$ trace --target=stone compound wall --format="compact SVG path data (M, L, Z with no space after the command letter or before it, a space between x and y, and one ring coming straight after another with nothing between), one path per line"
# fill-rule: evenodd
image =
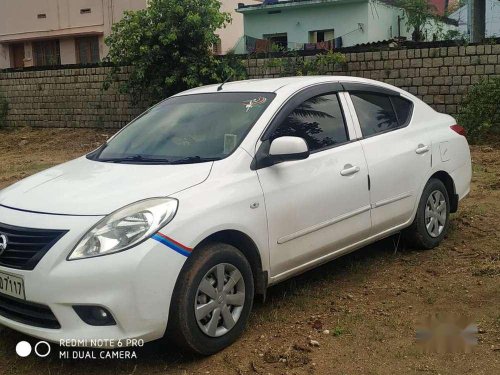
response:
M331 67L327 74L356 76L378 80L397 86L417 96L441 112L456 115L463 95L471 85L489 77L500 76L500 44L492 45L477 45L389 50L364 52L351 52L345 53L347 61L346 67ZM264 59L247 60L250 78L271 77L283 76L282 67L267 67Z
M60 127L96 127L117 128L121 127L144 110L131 105L128 96L118 93L115 86L106 92L101 89L110 67L69 67L59 69L44 70L0 71L0 92L6 96L9 103L7 126ZM463 95L471 85L486 77L500 76L500 44L476 45L405 49L392 49L362 52L346 52L347 63L345 67L331 67L328 74L357 76L379 80L395 85L416 95L441 112L456 115ZM282 68L274 67L267 67L264 59L245 60L250 78L273 77L284 76ZM120 80L127 80L127 67L119 76Z
M7 126L58 127L92 127L119 128L141 113L141 109L131 106L128 95L119 94L115 84L109 91L102 91L103 83L111 67L78 68L70 67L61 69L41 70L8 71L0 72L0 92L7 97L9 108L7 119ZM120 81L127 79L127 67L119 76Z

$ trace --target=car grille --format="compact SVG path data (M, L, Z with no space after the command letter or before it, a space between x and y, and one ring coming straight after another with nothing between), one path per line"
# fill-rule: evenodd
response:
M4 235L7 239L7 247L2 253L0 250L0 265L7 267L32 271L45 254L67 231L63 230L51 230L27 228L12 226L0 223L0 235Z
M37 327L51 329L59 329L61 327L57 319L48 306L33 303L8 297L0 294L0 315L8 319L24 324Z

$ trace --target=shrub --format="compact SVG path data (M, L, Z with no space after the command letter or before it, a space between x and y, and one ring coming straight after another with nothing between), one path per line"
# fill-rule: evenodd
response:
M206 84L220 82L229 77L240 79L243 69L240 61L231 57L221 58L212 54L212 48L219 40L215 34L216 30L223 27L231 21L229 13L220 12L221 4L218 0L149 0L147 8L136 11L126 11L122 20L114 24L111 35L104 40L110 48L106 61L111 62L114 66L105 84L106 89L115 81L119 81L120 91L130 94L134 102L146 102L150 104L181 91ZM120 67L131 66L131 72L127 80L119 80Z
M268 68L279 68L279 74L284 77L289 76L323 75L330 72L337 66L345 66L346 62L346 57L342 53L330 51L316 55L314 58L308 58L301 56L295 51L284 52L283 57L272 57L268 58L262 67L262 74L267 74Z
M8 102L6 97L1 93L0 94L0 127L2 127L6 125L6 121L8 110Z
M471 87L461 104L459 109L458 120L460 124L465 127L468 133L468 139L473 142L481 141L490 133L499 131L500 121L500 77L496 77L488 80L483 80Z

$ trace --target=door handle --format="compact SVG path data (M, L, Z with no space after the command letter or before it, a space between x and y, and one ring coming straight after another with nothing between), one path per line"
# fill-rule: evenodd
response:
M430 149L430 147L423 144L419 144L417 149L414 151L418 154L423 154L429 151Z
M359 172L360 171L360 167L356 166L352 166L351 164L346 164L343 170L341 170L340 174L343 176L349 176Z

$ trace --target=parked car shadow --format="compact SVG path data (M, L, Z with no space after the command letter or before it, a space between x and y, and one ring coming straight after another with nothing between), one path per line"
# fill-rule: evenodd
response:
M39 364L47 367L47 360L50 366L63 367L72 373L84 372L87 374L123 371L129 373L134 373L137 366L148 368L164 368L188 365L192 362L201 360L199 356L183 353L174 345L164 340L160 340L146 344L142 347L127 349L123 348L117 350L134 352L137 358L125 359L106 359L107 371L102 368L102 361L93 359L101 359L101 352L109 352L103 350L71 349L52 344L50 355L46 358L37 358L33 353L28 359L18 357L15 353L16 344L20 341L27 341L34 346L39 340L24 335L6 328L0 327L0 357L9 358L7 364L0 364L0 371L4 365L20 367L28 365L31 370ZM294 299L299 298L297 292L306 289L322 288L321 284L327 283L331 280L362 275L373 271L373 262L381 262L394 256L398 236L392 236L342 257L269 288L266 301L257 300L254 306L254 310L249 326L250 331L259 319L259 315L281 303L294 303ZM60 353L69 351L69 358L62 358ZM397 251L402 251L401 243Z

